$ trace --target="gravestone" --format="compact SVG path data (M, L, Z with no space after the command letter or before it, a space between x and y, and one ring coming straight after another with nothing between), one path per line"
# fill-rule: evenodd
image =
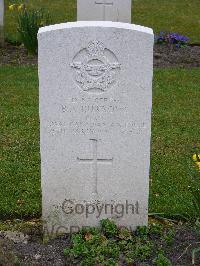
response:
M131 23L131 7L132 1L130 0L77 0L77 20L80 21L105 21L122 22Z
M137 225L147 225L148 213L151 119L152 93L153 44L154 40L152 29L124 23L102 22L74 22L45 27L40 29L38 35L39 49L40 112L42 193L43 199L43 219L45 223L45 233L55 235L62 232L68 233L85 226L98 226L101 219L110 218L120 225L126 226L134 230Z
M0 46L3 46L4 42L4 0L0 0Z

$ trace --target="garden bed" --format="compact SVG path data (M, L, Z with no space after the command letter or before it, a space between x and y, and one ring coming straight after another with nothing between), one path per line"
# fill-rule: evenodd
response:
M182 67L189 68L196 67L200 67L200 46L196 45L194 46L190 46L183 48L179 48L166 45L155 45L154 50L154 67L159 68ZM31 57L27 55L27 51L22 47L18 46L14 46L6 43L4 48L0 48L0 65L37 65L37 57L33 56Z
M194 67L200 67L200 46L188 46L183 48L179 48L166 45L155 45L154 48L154 67L160 68L181 67L191 68Z
M99 248L95 251L95 245L99 247L103 244L105 255L106 264L93 264L94 262L91 255L91 249L88 254L79 252L78 247L74 245L73 252L81 254L74 258L73 256L64 254L64 249L71 247L73 247L72 242L69 235L64 235L48 242L48 244L43 244L41 231L36 228L38 230L31 230L28 236L19 238L7 239L3 233L0 233L0 247L2 248L3 254L0 251L0 265L14 265L15 262L24 265L79 265L83 261L87 261L86 265L132 265L137 266L146 265L160 265L164 266L177 265L185 266L196 265L200 265L200 256L198 252L195 256L195 264L192 264L192 251L199 246L200 240L200 234L190 227L180 224L163 224L155 224L151 225L147 234L143 227L136 232L130 234L124 231L119 234L115 232L115 228L106 223L103 232L101 230L101 234L108 243L104 242L97 245L95 241L91 242L98 235L94 233L83 233L75 236L83 236L83 248L90 246L94 247L93 253L94 252L98 253L94 256L94 260L102 257L99 254ZM109 249L109 244L115 244L116 244L120 251L119 259L119 264L112 264L111 259L114 257L113 261L118 261L115 257L116 253L113 248ZM127 250L127 245L131 245L131 243L138 243L134 244ZM131 252L133 252L133 261L131 258ZM23 241L28 238L28 241ZM107 263L110 259L110 264ZM105 249L105 245L108 249Z
M28 56L26 49L20 46L16 46L5 43L5 46L2 48L0 48L0 65L14 65L12 66L26 65L30 66L33 65L37 65L37 57L35 56Z

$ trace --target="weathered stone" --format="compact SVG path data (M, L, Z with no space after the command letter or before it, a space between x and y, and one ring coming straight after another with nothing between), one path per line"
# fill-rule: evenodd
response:
M130 0L77 0L77 20L82 21L105 21L122 22L131 23L131 7L132 1Z
M28 242L29 237L28 235L24 235L23 233L15 231L0 231L0 235L4 237L6 239L8 239L14 242L15 243L20 243L27 244Z
M40 118L41 136L42 191L43 195L43 219L47 222L46 234L74 231L83 226L98 226L100 219L111 218L115 220L117 224L130 227L134 230L137 225L147 225L148 211L150 148L151 122L152 88L153 45L153 33L151 29L135 25L109 22L75 22L41 28L38 35L39 45Z

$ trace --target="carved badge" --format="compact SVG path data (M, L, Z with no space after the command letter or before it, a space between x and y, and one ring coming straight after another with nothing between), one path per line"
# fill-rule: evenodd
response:
M96 40L89 42L88 47L79 51L74 57L71 66L74 72L74 78L76 82L84 91L98 93L105 92L109 89L116 83L119 73L120 69L120 65L117 58L114 53L105 47L104 44Z

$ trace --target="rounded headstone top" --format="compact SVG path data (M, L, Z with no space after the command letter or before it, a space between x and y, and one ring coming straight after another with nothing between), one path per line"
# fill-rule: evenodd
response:
M103 21L79 21L77 22L73 22L57 24L43 27L39 29L38 34L39 35L47 32L65 29L75 28L88 27L94 27L111 28L115 28L131 30L145 33L153 35L153 30L150 28L138 25L126 23L119 22Z

